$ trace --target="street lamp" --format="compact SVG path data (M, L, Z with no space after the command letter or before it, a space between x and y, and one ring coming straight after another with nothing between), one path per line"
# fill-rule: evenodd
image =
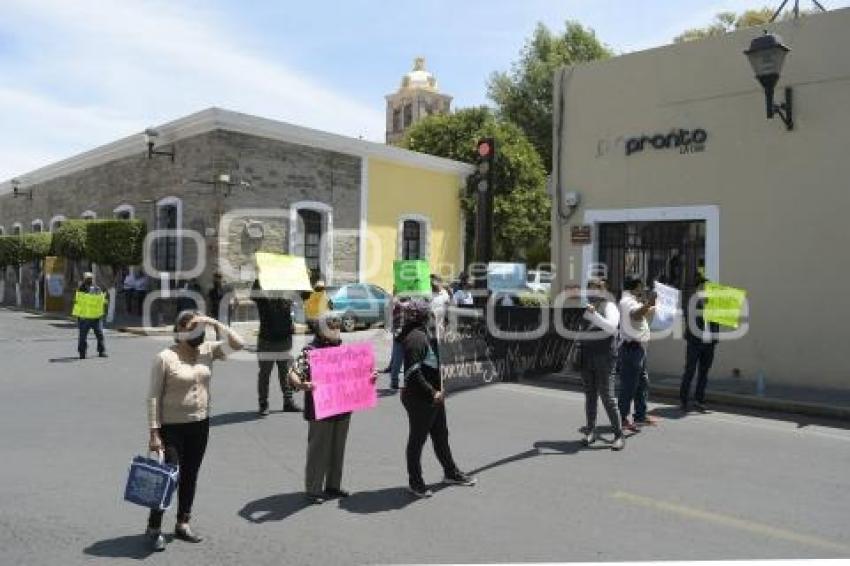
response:
M159 132L152 128L147 128L144 132L144 139L148 149L148 159L152 159L156 155L170 157L172 162L174 162L175 156L175 152L174 148L170 151L155 150L154 147L156 142L156 138L159 136Z
M778 114L786 126L787 130L793 130L792 88L785 87L785 100L777 105L774 101L774 90L778 82L785 59L790 48L783 44L781 38L765 30L763 35L755 38L751 43L749 49L744 52L747 56L757 79L764 89L766 102L767 118L771 119Z
M13 198L17 198L21 196L25 197L28 200L33 200L32 188L25 191L20 189L20 181L17 179L12 179L10 182L12 186L12 192Z

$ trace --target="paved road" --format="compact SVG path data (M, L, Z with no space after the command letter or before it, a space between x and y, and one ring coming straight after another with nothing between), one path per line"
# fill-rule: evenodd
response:
M275 413L264 419L255 418L255 364L250 361L230 361L216 366L213 385L214 427L199 486L194 525L209 539L197 547L174 541L164 554L148 556L139 534L144 526L145 512L120 500L129 458L146 447L144 397L150 360L169 340L108 335L110 358L75 361L74 331L0 309L0 454L0 543L3 564L135 563L140 557L156 564L313 564L795 558L850 557L850 430L721 413L663 420L661 426L631 437L624 452L579 448L577 429L582 423L582 396L573 392L509 384L456 394L448 400L453 449L462 467L479 472L479 487L441 489L432 500L413 502L404 492L403 450L407 425L397 398L384 396L378 410L353 416L344 483L357 494L342 502L307 508L301 498L306 428L299 415ZM441 476L431 453L426 451L426 478L435 481ZM383 336L378 331L351 336L360 339ZM667 407L655 406L657 413L673 416Z

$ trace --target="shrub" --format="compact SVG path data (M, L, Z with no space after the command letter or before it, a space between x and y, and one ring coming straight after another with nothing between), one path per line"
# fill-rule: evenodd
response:
M136 265L142 262L143 243L145 235L145 223L140 220L92 220L86 222L86 233L85 257L98 265L111 266L125 266Z
M20 260L23 262L42 259L51 253L53 234L46 232L40 233L31 233L21 236L21 243Z
M22 238L19 236L10 235L6 236L0 236L0 266L4 267L11 266L17 266L21 264L22 260Z
M60 256L73 260L82 259L86 257L87 247L87 224L92 221L78 220L65 221L53 234L53 253Z
M531 292L524 292L519 294L518 301L520 306L529 307L539 307L549 305L549 299L548 294Z

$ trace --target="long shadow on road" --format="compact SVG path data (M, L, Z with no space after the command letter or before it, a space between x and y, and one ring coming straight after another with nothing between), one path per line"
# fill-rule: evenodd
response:
M250 522L259 524L271 521L281 521L302 510L310 505L303 492L295 492L297 493L280 494L267 497L248 503L238 512L239 516Z

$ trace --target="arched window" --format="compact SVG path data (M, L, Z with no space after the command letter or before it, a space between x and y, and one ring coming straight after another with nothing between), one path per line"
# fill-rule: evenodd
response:
M113 209L113 214L116 219L130 220L135 217L135 210L133 206L128 204L123 204Z
M42 220L41 219L37 219L32 221L31 226L31 231L34 233L39 233L44 231L44 224Z
M0 236L1 236L5 235L5 227L1 225L0 226Z
M17 222L13 224L12 231L12 235L21 235L22 233L22 224Z
M408 128L412 124L413 120L413 109L412 104L408 103L403 106L403 127Z
M94 211L90 210L86 210L80 215L81 219L88 220L92 220L97 218L97 214Z
M57 215L52 218L50 222L49 227L50 232L53 232L61 226L67 219L64 215Z
M290 210L290 227L289 254L305 257L305 261L313 279L323 277L329 285L333 277L332 268L333 246L333 216L332 207L324 203L312 201L305 201L292 204Z
M398 223L398 244L396 258L406 260L429 260L430 254L430 242L431 222L429 218L425 216L416 214L408 214L400 217Z

